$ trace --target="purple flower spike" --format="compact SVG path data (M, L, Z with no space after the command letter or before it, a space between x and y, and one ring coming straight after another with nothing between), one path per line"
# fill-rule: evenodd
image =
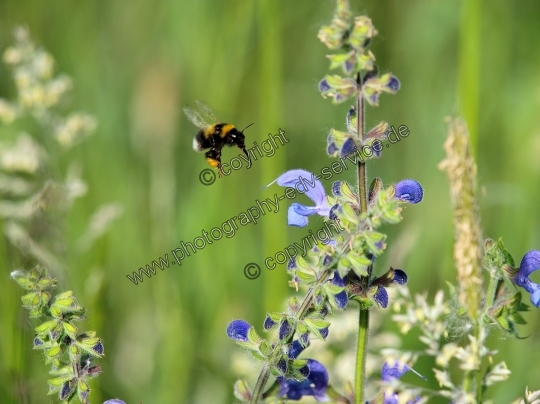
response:
M288 171L283 174L274 181L281 186L294 188L301 193L303 193L315 202L315 206L310 207L297 203L293 203L288 210L288 223L290 226L305 227L308 222L307 217L316 214L327 217L329 213L330 208L327 203L324 188L315 175L305 170L298 169Z
M532 304L536 307L540 307L540 285L533 282L529 279L530 274L540 269L540 251L536 250L532 250L525 254L521 261L519 270L515 277L512 279L515 284L525 289L531 295L530 298Z
M121 400L117 399L111 399L106 401L102 404L125 404L125 402Z
M397 183L395 186L395 198L408 203L415 204L419 203L423 198L423 190L420 184L416 181L412 179L407 179Z
M227 330L227 335L232 339L237 341L248 342L248 333L252 326L244 320L234 320L228 325Z
M327 401L326 390L328 386L329 379L328 372L322 364L316 360L308 359L307 364L309 371L307 378L302 381L298 381L293 379L287 379L281 376L277 377L277 380L280 385L279 396L287 398L289 400L299 400L304 396L313 396L318 401Z

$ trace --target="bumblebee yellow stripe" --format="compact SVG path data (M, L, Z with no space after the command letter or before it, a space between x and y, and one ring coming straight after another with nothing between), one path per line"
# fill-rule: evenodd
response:
M228 132L234 128L234 125L230 124L226 124L222 127L221 132L220 136L222 137L222 138L226 136Z

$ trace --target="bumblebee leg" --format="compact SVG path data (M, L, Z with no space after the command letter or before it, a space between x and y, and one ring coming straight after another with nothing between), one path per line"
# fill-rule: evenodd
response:
M221 159L221 150L220 150L216 148L212 148L207 152L205 154L206 160L210 166L219 168L218 169L218 173L220 178L222 176Z

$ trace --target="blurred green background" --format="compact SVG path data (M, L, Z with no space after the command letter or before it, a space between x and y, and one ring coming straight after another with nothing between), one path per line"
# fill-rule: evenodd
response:
M282 190L276 186L260 190L286 169L301 168L316 172L331 162L324 151L329 128L343 129L348 104L334 106L317 93L317 83L328 71L325 48L315 37L320 26L331 19L334 1L285 0L130 1L0 0L0 50L13 43L12 30L18 25L27 26L35 42L54 54L57 70L70 75L74 82L71 108L94 114L99 124L96 134L71 152L71 158L83 165L83 177L90 187L87 196L77 201L66 222L67 240L75 240L83 231L90 215L102 203L119 201L126 212L91 250L82 255L66 254L69 271L60 281L59 289L71 289L88 312L85 329L95 329L105 342L104 373L93 384L92 403L119 396L129 403L233 403L232 386L237 375L234 356L240 351L225 335L226 324L234 318L243 318L261 330L265 312L284 309L284 299L291 294L283 264L272 271L263 268L264 259L322 226L319 220L310 220L310 228L287 228L285 204L278 213L265 215L258 224L240 228L233 238L221 240L136 286L125 276L215 226ZM426 189L423 204L406 209L402 224L389 228L389 250L380 263L379 272L391 264L407 271L412 292L435 291L456 278L452 262L452 213L446 176L436 168L444 156L445 115L462 112L470 123L479 167L481 217L485 236L503 239L517 261L530 249L540 249L540 156L540 47L539 2L418 0L352 1L352 8L371 17L379 33L371 48L383 73L390 70L400 78L403 87L396 96L382 96L380 108L368 108L366 126L371 127L383 118L395 126L408 125L411 135L386 151L382 159L369 163L368 176L381 176L386 185L408 177L417 179ZM4 238L0 243L1 288L0 333L0 403L40 403L57 401L46 396L46 369L40 353L31 349L33 327L20 303L21 289L7 276L19 263L6 252L10 247ZM274 154L207 187L198 182L199 171L207 167L203 155L192 151L192 139L197 129L183 116L182 107L203 99L224 120L242 127L255 122L246 132L247 146L282 128L290 142ZM506 339L495 331L491 339L512 372L511 379L490 391L499 404L521 396L525 387L540 389L540 310L525 314L529 324L520 330L525 340ZM2 65L0 72L0 97L13 98L16 92L9 71ZM249 281L242 272L248 261L262 266L262 276ZM432 363L419 359L416 369L429 375ZM417 350L421 344L413 334L402 345ZM224 163L238 154L237 149L224 149ZM340 178L355 182L352 169ZM254 378L259 366L252 360L250 369ZM395 330L388 316L383 328ZM318 358L313 348L307 357ZM429 386L437 388L433 376Z

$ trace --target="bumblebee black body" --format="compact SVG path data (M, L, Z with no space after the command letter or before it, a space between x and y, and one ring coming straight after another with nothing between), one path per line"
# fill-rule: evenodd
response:
M201 129L195 136L193 143L193 149L200 152L209 149L205 154L206 159L210 166L218 168L220 176L221 174L221 149L225 146L235 146L241 149L249 159L249 155L246 151L244 141L245 137L243 133L235 128L234 125L226 123L219 123Z

